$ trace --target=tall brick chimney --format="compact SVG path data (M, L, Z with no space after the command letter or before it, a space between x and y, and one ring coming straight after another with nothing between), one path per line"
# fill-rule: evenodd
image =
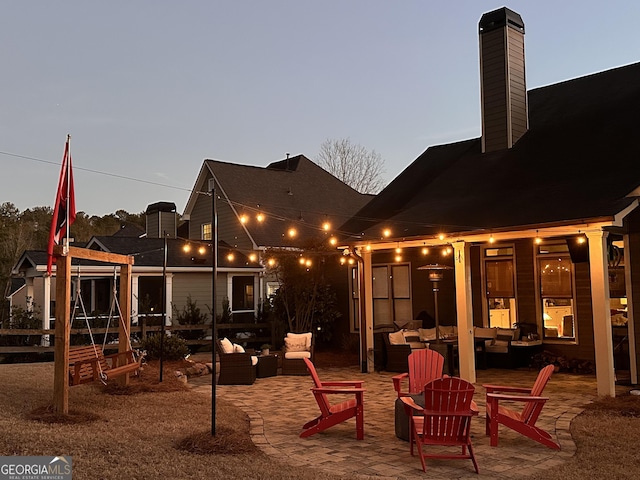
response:
M525 74L524 43L524 24L520 15L504 7L493 11L483 14L479 23L481 104L482 124L482 152L489 152L512 147L527 130L528 126L527 101Z

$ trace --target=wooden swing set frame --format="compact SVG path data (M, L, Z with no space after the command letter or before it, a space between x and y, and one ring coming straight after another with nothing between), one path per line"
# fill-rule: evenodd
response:
M54 412L60 414L68 414L70 334L71 302L71 295L72 259L77 258L120 265L120 284L119 301L122 313L122 319L119 323L118 330L118 359L123 361L119 366L125 366L129 343L125 339L128 335L128 328L130 324L132 267L134 263L134 257L129 255L123 255L69 246L56 245L54 249L54 254L57 258L56 263L56 310L54 360L54 393L53 404ZM129 381L129 373L125 373L117 380L126 385Z

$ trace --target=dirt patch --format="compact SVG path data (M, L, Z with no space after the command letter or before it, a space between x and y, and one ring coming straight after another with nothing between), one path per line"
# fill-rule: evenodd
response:
M103 387L104 392L111 395L132 395L144 393L172 392L188 390L186 383L180 379L176 372L182 372L186 369L192 366L192 362L185 360L178 361L167 361L163 362L163 379L160 383L160 370L159 361L150 361L142 367L138 375L131 375L129 385L120 385L117 381L111 382Z

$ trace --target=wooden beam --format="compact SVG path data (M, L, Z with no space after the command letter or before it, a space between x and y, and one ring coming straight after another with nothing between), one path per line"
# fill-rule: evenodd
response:
M69 349L70 337L69 332L70 328L71 292L71 256L58 256L56 266L56 311L55 334L54 373L54 395L53 404L54 412L58 414L68 414L68 395Z
M132 264L122 264L120 270L120 307L122 318L119 323L118 336L118 353L129 351L131 320L130 322L131 304L131 292ZM118 379L119 384L129 385L129 372ZM125 356L120 355L119 361L127 360Z
M54 255L59 256L70 256L70 257L96 261L100 262L124 265L134 265L134 257L130 255L123 255L76 247L69 246L66 255L64 251L64 246L60 245L56 245L54 248Z

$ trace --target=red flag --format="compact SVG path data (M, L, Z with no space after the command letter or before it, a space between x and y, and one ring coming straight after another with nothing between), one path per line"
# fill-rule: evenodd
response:
M53 252L54 244L60 244L61 240L67 233L68 227L74 222L76 217L74 188L70 149L70 141L68 136L65 148L58 186L49 236L47 274L51 275L53 260Z

